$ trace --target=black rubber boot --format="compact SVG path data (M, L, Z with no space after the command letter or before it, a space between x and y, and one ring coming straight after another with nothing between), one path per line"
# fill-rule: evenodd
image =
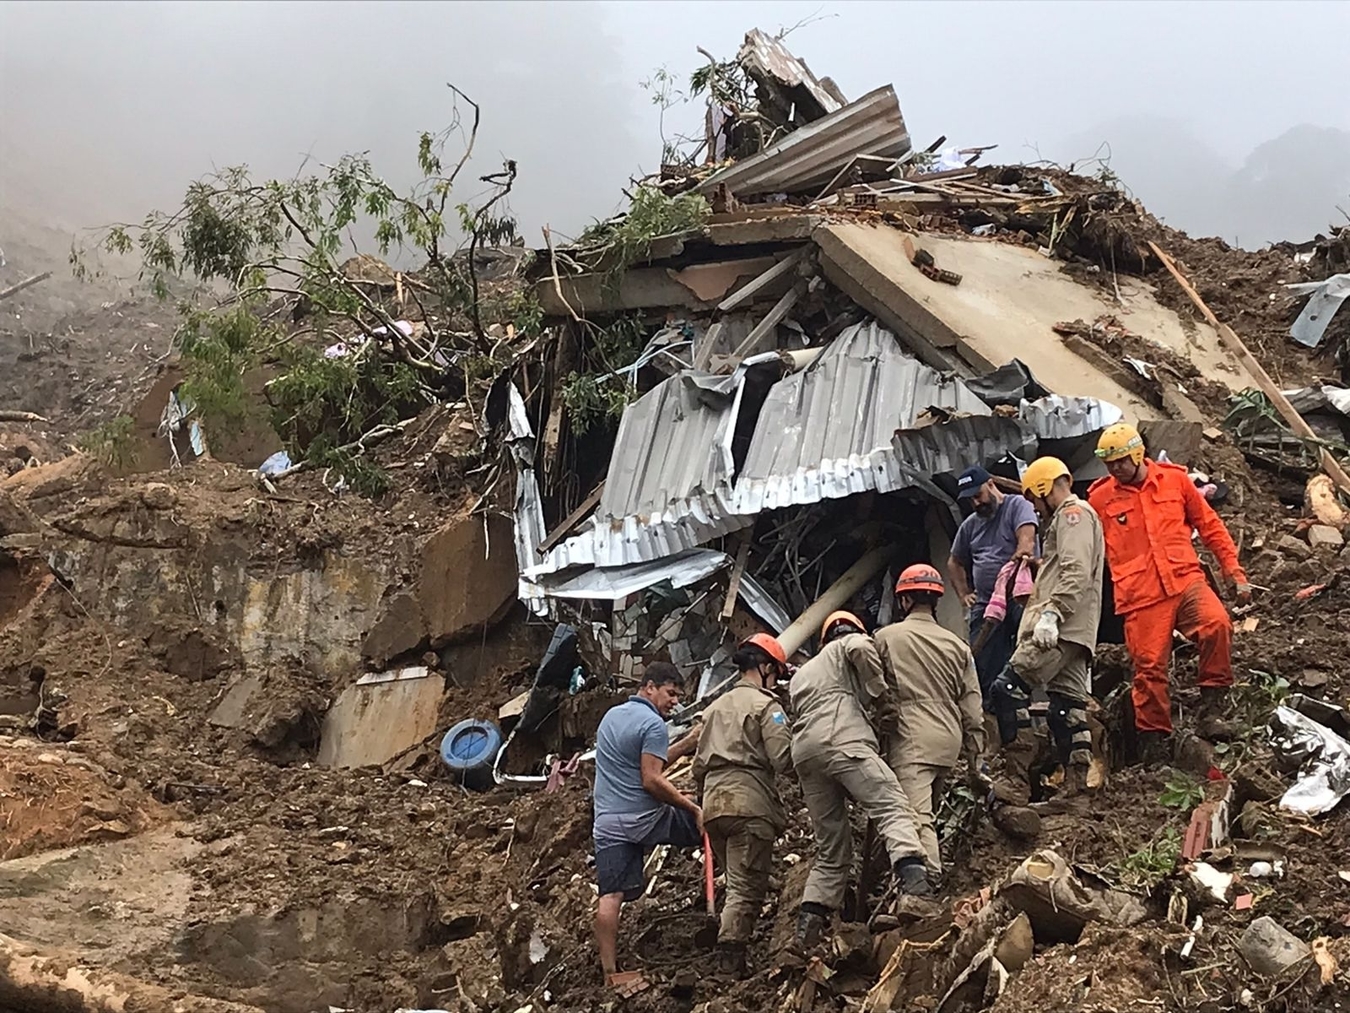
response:
M1225 716L1229 694L1228 689L1223 687L1200 687L1200 704L1197 717L1196 733L1202 738L1212 742L1229 741L1237 736L1237 726Z
M738 980L746 977L747 965L747 947L745 943L719 942L717 948L717 954L719 967L722 972Z
M927 898L934 896L934 891L922 858L911 858L898 861L893 869L901 894L914 897Z
M1138 733L1137 742L1140 764L1146 767L1155 767L1170 764L1172 760L1172 739L1168 733L1157 731L1146 731Z
M822 906L811 902L803 902L799 911L792 949L799 955L803 957L811 953L820 943L828 926L829 911Z

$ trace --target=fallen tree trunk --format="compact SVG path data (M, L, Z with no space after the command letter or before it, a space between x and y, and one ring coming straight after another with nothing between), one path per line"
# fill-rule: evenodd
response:
M172 1010L176 1013L265 1013L261 1008L172 990L107 970L84 964L65 955L42 951L12 937L0 934L0 1008L20 1009L34 1013L130 1013L142 1010Z
M51 277L52 272L48 271L37 275L32 276L21 281L10 287L0 291L0 300L6 299L22 291Z

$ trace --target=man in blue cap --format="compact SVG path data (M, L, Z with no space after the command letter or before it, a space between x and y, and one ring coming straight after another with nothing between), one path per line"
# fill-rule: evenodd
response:
M1015 558L1033 559L1037 550L1038 521L1034 508L1023 496L1004 495L986 469L976 464L962 472L958 480L958 500L970 502L972 510L958 528L947 562L952 584L964 606L969 609L970 639L974 642L983 623L985 608L994 592L996 577L1005 564ZM990 686L1008 662L1014 646L1022 608L1010 599L1004 620L993 630L976 653L977 674L984 699L988 702Z

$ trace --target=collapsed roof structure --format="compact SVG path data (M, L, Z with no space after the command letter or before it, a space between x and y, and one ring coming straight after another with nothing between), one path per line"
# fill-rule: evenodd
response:
M960 514L953 497L956 473L981 463L1013 489L1024 463L1041 452L1062 455L1083 481L1101 473L1091 449L1100 428L1125 418L1174 440L1180 426L1201 429L1197 402L1253 387L1253 378L1212 325L1181 319L1138 273L1159 263L1114 224L1130 200L1111 187L1048 170L975 168L984 148L915 151L893 88L884 85L851 102L774 39L754 30L724 75L740 74L758 101L748 110L711 88L706 134L694 154L641 184L667 201L707 199L697 225L646 238L638 255L621 259L602 242L539 250L531 278L547 317L576 348L616 320L637 321L648 342L632 365L600 377L640 393L624 410L607 460L581 454L567 476L578 480L567 517L520 555L521 576L546 611L577 601L579 584L631 621L643 589L716 588L718 636L701 637L701 652L661 636L641 643L590 612L591 647L622 675L667 652L690 673L707 672L726 656L729 638L765 626L777 632L823 596L883 622L889 614L887 583L897 567L921 559L942 567ZM825 595L865 557L877 562L843 594ZM558 494L560 472L546 446L542 495ZM964 626L959 607L949 601L941 619L956 630ZM543 531L542 514L518 518L517 530ZM813 629L787 636L789 649L803 646ZM675 596L686 611L699 596L685 589Z

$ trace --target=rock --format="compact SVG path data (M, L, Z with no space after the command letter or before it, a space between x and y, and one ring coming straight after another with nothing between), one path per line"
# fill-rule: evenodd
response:
M995 956L1005 969L1013 973L1020 971L1033 955L1035 942L1030 920L1026 913L1022 912L1006 929L995 950Z
M993 819L996 826L1005 833L1017 840L1032 841L1039 837L1041 830L1041 819L1039 814L1030 808L1019 806L1001 806L994 810Z
M1210 770L1218 766L1217 756L1211 743L1194 734L1181 734L1178 738L1175 754L1175 766L1192 774L1199 778L1206 778Z
M1286 534L1280 537L1276 542L1274 547L1283 554L1302 560L1308 559L1312 556L1313 550L1311 546L1290 535Z
M1305 488L1305 505L1310 513L1322 524L1338 529L1344 529L1348 519L1345 509L1340 504L1333 481L1327 475L1320 473L1311 478Z
M378 668L386 667L392 660L415 650L427 639L426 625L421 606L416 595L409 591L402 591L391 596L384 605L381 616L368 633L362 645L362 655Z
M176 491L169 485L162 483L148 483L141 491L141 498L147 507L154 510L168 510L177 505L178 499Z
M1322 524L1314 524L1308 530L1309 545L1316 550L1336 551L1342 548L1345 543L1341 532L1335 528Z
M485 521L475 516L461 517L444 525L424 543L417 594L433 649L475 635L504 615L515 599L518 586L518 574L512 521L493 513Z
M1263 916L1253 921L1244 932L1238 944L1238 950L1256 972L1265 975L1276 975L1311 955L1309 946L1284 928L1269 916Z
M99 824L91 829L88 834L91 839L98 840L116 840L130 836L132 832L131 828L124 822L120 820L114 820Z

